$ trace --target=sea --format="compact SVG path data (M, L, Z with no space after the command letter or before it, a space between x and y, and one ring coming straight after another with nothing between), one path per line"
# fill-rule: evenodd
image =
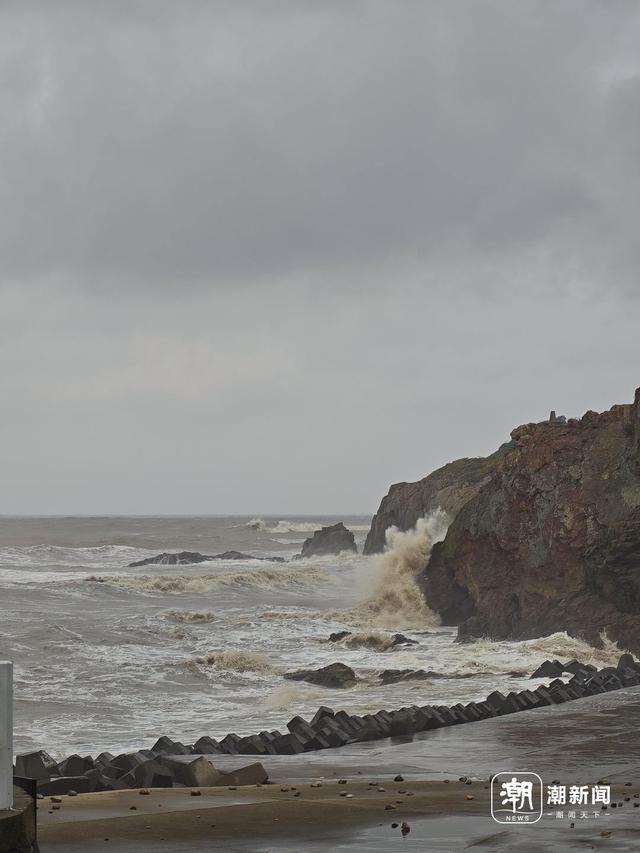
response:
M456 628L441 626L415 583L432 547L446 533L447 517L438 512L409 531L388 530L385 554L362 556L370 516L342 516L62 517L0 517L0 659L14 661L15 720L14 753L44 748L57 758L73 753L119 752L151 746L161 734L189 744L204 734L219 738L228 733L248 734L267 729L284 729L292 715L311 716L321 704L359 714L417 704L448 704L482 699L493 690L519 690L536 684L529 675L545 658L578 659L601 666L616 662L621 651L606 639L599 651L562 633L525 641L456 643ZM340 520L353 531L360 553L304 559L299 556L303 542L314 530ZM284 678L286 672L324 666L337 660L351 666L359 679L353 688L333 689ZM129 564L160 553L185 550L213 555L233 549L249 555L244 560L213 560L193 565L149 565L130 569ZM444 676L382 686L379 673L388 669L424 669ZM391 645L397 631L418 642L411 645ZM352 632L339 643L327 640L332 632ZM285 562L254 559L282 557Z

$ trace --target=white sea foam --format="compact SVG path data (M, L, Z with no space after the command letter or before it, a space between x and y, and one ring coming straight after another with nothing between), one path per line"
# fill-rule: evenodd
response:
M193 663L221 670L243 673L248 672L260 672L265 673L272 672L274 667L266 655L238 650L219 650L209 652L205 655L194 658Z
M175 622L188 624L195 623L206 623L216 620L216 615L210 612L187 611L167 610L158 615Z
M596 649L585 642L570 636L565 632L558 632L546 637L519 641L508 640L498 641L483 639L463 644L452 643L447 635L431 637L425 646L398 649L394 654L394 668L427 668L455 677L474 675L487 677L519 672L527 677L546 659L557 659L564 663L572 659L599 667L617 664L623 650L603 636L603 649ZM452 628L451 639L455 632Z

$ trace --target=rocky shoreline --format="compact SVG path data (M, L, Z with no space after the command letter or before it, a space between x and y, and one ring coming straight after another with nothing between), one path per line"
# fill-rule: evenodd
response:
M96 757L72 755L58 763L44 750L17 755L15 777L35 779L38 793L47 796L140 788L206 787L268 784L268 774L258 761L225 773L215 768L215 756L237 756L239 760L246 756L294 755L367 741L410 736L419 733L562 703L619 689L640 685L640 662L623 653L617 666L598 669L574 660L564 664L558 661L544 661L530 678L554 677L549 684L505 695L495 690L484 701L448 706L418 705L361 716L321 706L309 722L296 715L287 724L288 732L264 731L246 736L229 733L219 740L205 735L191 745L185 745L166 736L160 737L152 748L116 755L105 752ZM566 683L559 677L566 673L572 676Z
M390 525L406 532L422 518L444 510L450 523L443 540L436 543L417 577L426 601L445 624L458 627L460 639L486 637L496 640L523 640L564 631L597 647L603 634L623 648L640 653L640 441L640 388L632 403L617 405L602 413L588 411L580 418L558 416L552 411L548 420L520 425L511 431L510 440L487 458L455 460L417 482L394 484L379 506L364 547L365 554L382 552Z

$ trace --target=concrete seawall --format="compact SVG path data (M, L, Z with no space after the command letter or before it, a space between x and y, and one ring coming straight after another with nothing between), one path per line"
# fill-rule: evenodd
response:
M12 789L13 808L0 810L0 853L38 853L36 819L35 790L35 784L33 796L18 787Z

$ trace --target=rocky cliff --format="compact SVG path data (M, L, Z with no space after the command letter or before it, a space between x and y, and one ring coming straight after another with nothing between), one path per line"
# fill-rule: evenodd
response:
M601 414L589 411L580 419L559 419L521 426L512 432L513 445L495 461L489 475L477 478L466 487L472 492L458 511L443 542L435 546L421 582L430 606L438 611L445 623L460 625L460 635L500 638L528 638L565 630L598 645L602 631L631 651L640 652L640 388L633 404L616 406ZM415 498L408 499L406 513L414 513Z
M385 543L385 530L393 525L404 531L414 527L417 521L441 507L452 519L468 501L477 495L481 488L488 483L498 462L513 446L511 442L489 457L467 458L454 461L435 471L419 481L392 485L387 495L383 498L378 511L373 517L371 527L366 539L363 553L371 554L383 551Z

